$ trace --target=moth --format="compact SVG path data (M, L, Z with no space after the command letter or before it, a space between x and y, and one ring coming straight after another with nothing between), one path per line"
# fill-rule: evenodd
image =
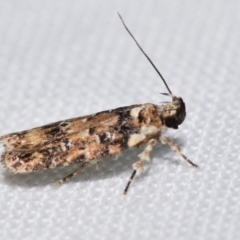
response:
M81 171L84 167L90 163L96 163L105 156L117 155L126 149L134 147L144 147L142 153L138 155L138 159L133 165L133 171L127 184L124 191L124 195L127 194L129 187L137 172L141 171L145 162L150 160L150 153L154 145L159 142L163 144L168 144L171 149L194 167L199 167L185 156L178 145L168 138L162 135L162 131L168 128L177 129L182 123L186 116L186 108L183 99L174 95L169 88L165 80L159 71L141 47L126 25L120 14L118 13L123 25L132 38L154 68L167 88L168 93L162 93L171 98L171 102L160 105L149 103L133 105L105 111L94 114L61 121L24 131L8 134L0 137L0 141L4 147L4 151L1 156L1 162L8 170L14 173L24 173L70 165L74 163L79 164L75 171L62 179L56 182L56 184L61 184Z

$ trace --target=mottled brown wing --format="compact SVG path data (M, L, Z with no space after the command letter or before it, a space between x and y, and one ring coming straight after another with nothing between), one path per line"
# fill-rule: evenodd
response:
M0 140L3 144L6 149L10 149L16 151L27 151L39 148L55 140L60 139L65 136L75 132L80 132L88 128L92 125L96 124L96 121L100 122L112 117L112 114L106 115L104 117L100 114L94 118L93 115L89 115L81 117L65 120L53 123L39 127L24 131L13 133L8 134L1 137Z
M60 166L83 161L90 161L94 159L98 159L104 156L115 154L120 152L128 147L128 140L131 135L139 133L143 118L139 121L138 113L143 109L146 109L146 104L142 105L135 105L116 109L82 117L58 122L41 127L21 132L9 134L2 137L0 139L6 149L1 158L2 163L11 171L16 173L27 172ZM150 106L154 109L154 104Z

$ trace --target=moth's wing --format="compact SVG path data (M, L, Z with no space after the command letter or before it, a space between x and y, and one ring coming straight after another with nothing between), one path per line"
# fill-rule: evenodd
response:
M65 165L82 161L90 161L94 159L98 159L104 156L118 153L128 147L128 139L130 134L139 132L138 121L131 113L133 108L142 108L143 105L134 105L95 114L84 117L72 119L55 123L23 132L6 135L0 138L6 148L1 159L4 165L10 170L15 173L28 172Z
M11 171L15 173L31 172L33 171L46 169L50 168L54 168L60 166L66 166L73 163L84 162L90 161L94 159L98 159L107 155L110 155L110 151L108 149L108 144L102 144L99 142L99 138L95 135L86 136L86 132L82 135L77 133L71 135L71 138L67 138L50 143L46 145L40 149L32 151L26 152L21 152L5 151L2 157L2 161L5 166ZM115 149L112 149L112 154L120 152L121 149L120 146L115 146Z
M3 143L5 149L15 151L23 152L28 151L32 151L37 150L52 142L56 141L57 139L61 139L70 134L83 131L88 128L92 125L96 124L96 121L100 122L112 117L112 114L108 114L103 120L102 114L100 114L94 118L93 115L89 115L81 117L65 120L53 123L39 127L24 131L13 133L8 134L0 137L0 142Z

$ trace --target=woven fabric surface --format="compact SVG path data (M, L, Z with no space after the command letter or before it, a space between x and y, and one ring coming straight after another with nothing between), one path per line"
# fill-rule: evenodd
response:
M15 0L5 1L1 0L0 7L0 135L32 128L56 121L129 105L149 102L157 104L170 100L158 92L168 92L161 80L125 30L117 14L119 11L129 28L168 82L170 88L174 94L183 98L187 109L187 118L178 130L169 130L163 134L174 140L191 160L200 165L200 169L194 169L167 147L159 144L155 147L151 155L151 162L146 165L143 173L137 175L126 198L121 197L123 190L132 172L132 164L136 161L141 149L129 149L117 159L108 157L101 159L97 171L95 165L89 166L68 182L58 187L51 184L71 172L76 166L18 175L12 174L0 166L0 240L79 239L103 240L108 239L122 240L148 239L183 240L198 239L225 240L238 239L240 234L240 113L239 109L240 77L240 2L231 0L227 2L222 0L206 1L178 0L90 1L75 0L71 1Z

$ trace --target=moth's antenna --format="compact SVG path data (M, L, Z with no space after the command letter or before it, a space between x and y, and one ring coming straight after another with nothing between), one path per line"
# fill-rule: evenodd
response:
M123 19L119 13L118 14L125 28L133 39L141 51L145 56L154 68L163 81L170 94L172 94L172 93L167 84L165 80L159 71L148 56L141 47L135 38L127 27Z

